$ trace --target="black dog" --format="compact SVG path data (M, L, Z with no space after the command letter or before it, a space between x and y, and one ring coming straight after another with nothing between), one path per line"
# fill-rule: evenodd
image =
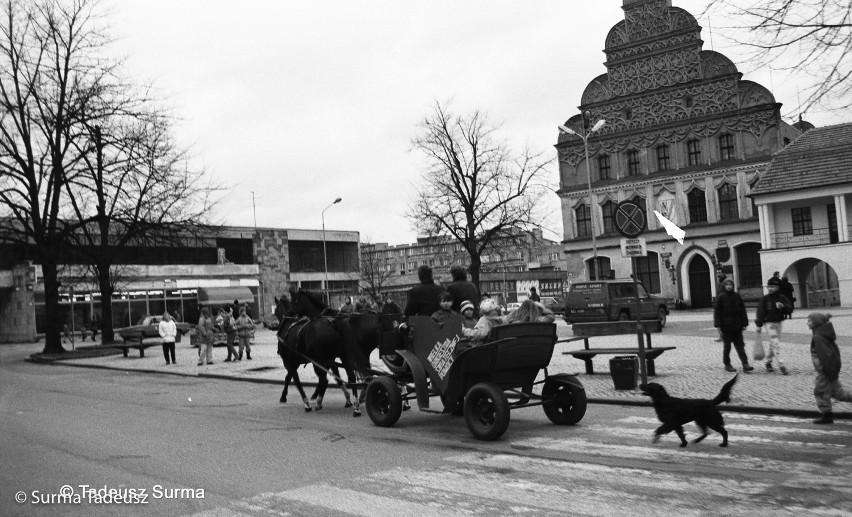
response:
M723 440L720 446L724 447L728 446L728 434L724 427L723 417L716 407L723 402L729 402L731 390L736 381L737 375L723 386L718 395L713 400L703 399L689 399L672 397L667 392L664 387L656 383L650 383L639 386L644 394L651 397L656 414L663 425L655 430L654 443L658 441L661 435L666 434L674 430L681 440L681 447L686 447L687 443L682 426L694 420L703 433L692 442L697 443L704 439L708 433L708 428L715 430L722 435Z

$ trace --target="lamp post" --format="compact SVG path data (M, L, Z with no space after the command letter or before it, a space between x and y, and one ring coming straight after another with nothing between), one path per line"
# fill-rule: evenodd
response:
M324 265L325 285L326 301L326 305L330 305L330 300L328 288L329 283L328 278L328 269L327 260L326 241L325 234L324 215L325 211L330 208L334 205L342 201L342 198L338 197L332 203L322 210L321 216L322 218L322 237L323 243Z
M591 134L603 127L606 123L605 119L600 119L583 135L580 134L569 128L562 125L558 126L559 130L569 135L580 137L583 141L585 151L587 174L587 178L590 218L590 227L592 239L593 253L593 267L596 279L599 280L601 275L598 261L597 252L596 237L594 225L594 212L593 208L594 204L592 193L591 180L591 173L589 157L588 138ZM585 116L590 118L590 112L586 111Z

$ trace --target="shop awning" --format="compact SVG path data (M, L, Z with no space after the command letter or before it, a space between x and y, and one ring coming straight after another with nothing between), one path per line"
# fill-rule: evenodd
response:
M223 305L232 303L236 300L239 303L252 303L255 301L252 293L248 287L242 286L233 286L229 287L216 287L198 288L198 302L202 305Z

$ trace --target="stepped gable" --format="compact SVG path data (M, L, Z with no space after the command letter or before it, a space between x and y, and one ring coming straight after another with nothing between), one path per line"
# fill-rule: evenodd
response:
M810 129L798 137L786 147L775 154L766 173L762 176L753 190L752 195L774 193L852 183L852 123Z
M676 143L689 134L707 137L726 131L736 132L745 131L759 137L770 127L777 125L776 111L779 106L770 90L756 83L742 80L742 75L731 60L718 52L703 49L700 26L694 16L684 9L671 6L671 0L624 0L623 7L625 18L612 27L605 40L606 72L590 81L582 95L580 112L590 111L591 120L606 119L607 124L596 134L601 138L589 143L592 154L601 149L608 153L620 152L630 146L646 147L659 143ZM559 132L557 144L568 143L561 149L560 160L575 166L582 158L581 139ZM563 124L581 133L583 129L582 115L577 114Z

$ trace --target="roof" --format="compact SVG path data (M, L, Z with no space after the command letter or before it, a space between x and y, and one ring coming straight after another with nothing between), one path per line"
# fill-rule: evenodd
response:
M239 303L254 303L254 297L249 288L242 286L233 286L231 287L207 287L198 289L198 303L202 305L223 305L231 303L236 300Z
M852 184L852 123L809 129L784 148L774 155L766 172L759 180L751 195L768 194L841 184Z

